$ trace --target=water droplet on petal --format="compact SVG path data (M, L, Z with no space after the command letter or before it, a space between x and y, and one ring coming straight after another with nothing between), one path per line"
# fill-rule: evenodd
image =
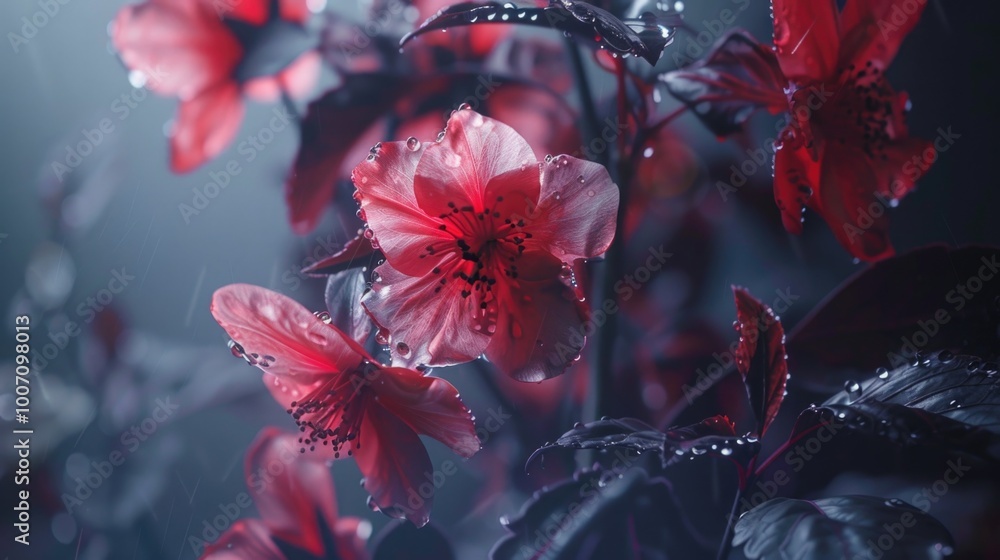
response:
M323 323L327 324L331 324L332 318L330 313L326 311L320 311L313 314L323 322Z
M406 145L409 150L414 151L419 150L421 146L421 142L415 137L410 136L406 141Z

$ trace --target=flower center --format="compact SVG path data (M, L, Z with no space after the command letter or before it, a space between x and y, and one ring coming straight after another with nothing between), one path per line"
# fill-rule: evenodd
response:
M891 130L897 97L879 67L869 61L861 68L852 64L845 69L840 87L830 102L830 111L820 110L817 115L827 136L833 141L843 144L852 144L858 146L871 158L884 157L884 150L891 141L895 131Z
M335 458L339 458L343 448L349 456L353 454L353 450L361 447L360 434L365 411L372 394L368 386L370 377L378 371L377 365L365 360L355 369L340 375L328 375L311 390L303 399L292 402L288 410L304 435L298 441L304 446L299 450L304 453L307 445L314 452L316 443L332 446Z
M441 275L435 294L450 282L461 282L460 294L464 299L476 294L482 309L486 309L495 298L492 287L502 278L508 282L519 277L517 262L526 249L525 241L532 238L532 233L524 231L525 221L517 216L505 218L498 209L503 200L503 196L497 196L493 208L486 207L478 211L471 206L458 206L454 201L447 202L449 211L439 215L439 229L452 235L452 239L445 239L427 246L419 258L440 257L442 263L432 269L432 274Z

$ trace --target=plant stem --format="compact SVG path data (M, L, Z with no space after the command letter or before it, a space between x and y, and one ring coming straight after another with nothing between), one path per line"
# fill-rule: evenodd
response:
M734 498L730 513L727 519L727 524L725 529L717 556L717 560L725 560L728 556L731 550L733 537L733 533L737 519L737 514L739 510L739 505L743 497L745 491L755 479L755 468L757 457L756 455L749 460L745 468L739 468L739 483Z
M734 497L730 513L727 519L727 524L717 556L717 560L725 560L728 556L731 550L733 534L739 505L742 499L744 488L742 482Z
M628 186L631 179L631 161L626 152L628 143L624 133L619 132L616 165L608 169L619 188L619 202L617 211L615 236L599 268L600 273L595 284L595 295L590 307L603 307L605 301L615 301L614 286L617 280L616 273L624 268L624 229L628 199ZM608 314L607 320L597 332L594 344L594 359L591 365L592 380L591 395L594 409L590 412L593 418L598 418L611 411L610 404L613 400L613 361L618 325L617 314ZM616 72L618 88L617 96L618 120L619 126L628 123L628 111L625 61L618 61Z

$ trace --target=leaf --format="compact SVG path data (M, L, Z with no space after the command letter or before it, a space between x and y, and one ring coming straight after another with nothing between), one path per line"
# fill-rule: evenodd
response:
M346 242L341 250L302 269L302 273L315 276L323 276L335 274L342 271L371 264L373 260L381 259L381 252L374 249L370 240L363 236L363 231L359 230L358 235Z
M808 558L812 560L834 560L875 557L870 552L878 553L883 560L899 559L910 560L939 560L953 551L953 539L945 527L933 517L902 501L869 496L841 496L808 501L780 498L770 500L745 513L735 525L733 546L744 546L744 555L751 560L783 560L787 558Z
M974 245L953 250L943 245L934 245L878 262L851 277L821 303L789 333L788 346L793 365L813 382L825 382L817 373L819 368L798 366L820 364L843 368L873 369L880 366L896 367L912 358L916 351L952 348L975 354L996 350L1000 278L996 278L1000 263L1000 248ZM842 376L836 382L837 387L845 381Z
M384 529L377 539L372 557L373 560L452 560L456 558L453 548L448 538L435 524L431 523L419 528L411 523L401 521L392 523Z
M733 286L737 310L737 320L736 327L740 334L740 341L736 351L737 368L743 378L757 422L757 431L762 437L776 416L783 400L788 377L784 339L784 331L779 319L773 314L772 310L755 298L744 288Z
M491 551L490 560L600 560L619 557L622 550L634 550L639 558L655 558L672 544L671 528L679 523L673 514L675 506L670 487L661 479L649 479L642 469L632 469L620 474L610 470L595 469L578 472L573 478L537 493L524 506L518 516L501 518L501 522L511 534L500 540Z
M774 114L788 110L788 103L783 90L787 83L772 51L758 42L743 29L734 29L720 37L706 57L685 68L663 74L661 78L669 92L688 107L714 134L721 137L739 131L750 116L759 109L765 109Z
M652 65L656 64L666 46L672 39L674 29L681 24L680 14L644 12L637 18L623 21L607 11L582 1L559 0L544 8L521 8L509 3L501 4L497 2L478 3L466 2L446 7L430 18L414 31L403 37L400 43L401 47L418 36L434 30L445 30L458 26L492 24L517 24L561 30L569 36L574 36L588 44L604 48L617 55L633 55L644 59Z
M639 420L633 418L607 419L577 425L554 442L537 449L526 462L530 465L536 458L553 449L598 449L621 448L637 454L658 450L663 467L676 464L686 457L690 459L703 455L708 455L730 459L742 465L747 464L744 460L758 451L756 437L736 437L733 423L726 416L715 416L694 424L661 432Z
M881 369L875 376L862 382L847 381L844 390L834 395L819 407L806 410L796 425L795 432L800 432L812 425L818 417L833 416L850 429L881 437L900 445L922 445L961 450L1000 460L1000 377L997 364L969 356L955 356L947 350L891 371Z
M357 138L370 126L386 114L402 93L401 81L393 75L380 73L347 75L340 86L329 91L309 105L301 124L299 150L285 186L285 198L293 230L300 235L313 230L332 195L347 154Z

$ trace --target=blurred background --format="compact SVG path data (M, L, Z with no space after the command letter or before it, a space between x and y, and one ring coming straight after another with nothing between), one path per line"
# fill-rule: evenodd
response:
M4 176L0 216L0 308L12 341L15 315L30 315L34 350L44 358L32 381L32 545L28 554L10 544L13 450L6 442L0 455L4 555L11 558L195 559L189 537L246 489L241 466L247 445L265 425L294 430L292 421L263 388L258 371L230 355L226 336L207 311L212 291L228 283L245 282L277 290L316 310L322 309L324 281L298 272L357 231L348 189L339 189L344 211L327 213L314 232L297 237L289 227L282 186L301 139L293 127L278 133L253 161L245 162L234 146L269 122L274 105L250 103L236 142L218 158L183 176L169 171L166 135L177 101L151 94L124 68L109 41L108 25L125 2L68 0L28 39L21 26L43 8L34 0L10 0L0 5L0 23L9 43L0 48L4 77L0 86L0 166ZM669 410L683 398L680 387L733 340L730 284L746 285L767 304L783 289L799 298L781 318L788 329L845 278L860 269L817 216L807 215L805 234L794 238L782 230L766 165L733 195L723 198L716 186L749 149L772 135L776 116L756 115L748 135L721 143L690 115L673 123L635 217L634 264L643 261L647 246L665 245L675 255L626 308L620 353L623 384L633 383L638 399L621 402L621 413L677 424ZM995 188L996 67L998 19L986 16L982 3L930 2L921 22L905 42L888 75L896 89L909 92L913 107L908 119L912 135L933 139L943 127L961 136L892 214L892 237L899 252L937 241L952 245L1000 242L1000 192ZM456 386L481 422L500 409L512 416L439 493L431 519L451 538L460 558L482 558L504 531L497 518L517 511L533 490L569 474L566 465L524 475L523 460L534 447L561 434L580 418L587 366L582 362L561 378L539 386L513 386L481 364L436 371ZM368 518L376 536L390 520L367 509L354 462L338 461L333 467L341 513ZM245 170L194 215L179 210L234 157ZM0 344L0 413L7 426L13 424L12 342ZM751 3L734 21L765 42L772 32L767 3ZM730 1L687 2L682 13L696 32L706 29ZM65 499L116 450L125 457L80 504ZM706 487L692 509L704 508L706 519L728 508L729 490ZM615 80L586 57L595 97L610 101ZM737 391L708 402L703 411L742 417ZM566 44L558 33L516 30L496 48L526 36L546 42L558 53ZM315 7L353 20L361 31L370 5ZM679 32L656 70L674 70L673 54L688 47L695 36ZM62 168L68 149L88 138L95 147L76 167ZM130 428L155 417L155 430L143 441L129 439ZM430 443L433 464L449 458L445 448ZM807 403L816 396L792 385L793 400ZM341 79L328 71L314 95ZM401 25L413 27L417 13L403 10ZM679 104L661 94L664 113ZM565 70L569 62L560 53L553 64Z

